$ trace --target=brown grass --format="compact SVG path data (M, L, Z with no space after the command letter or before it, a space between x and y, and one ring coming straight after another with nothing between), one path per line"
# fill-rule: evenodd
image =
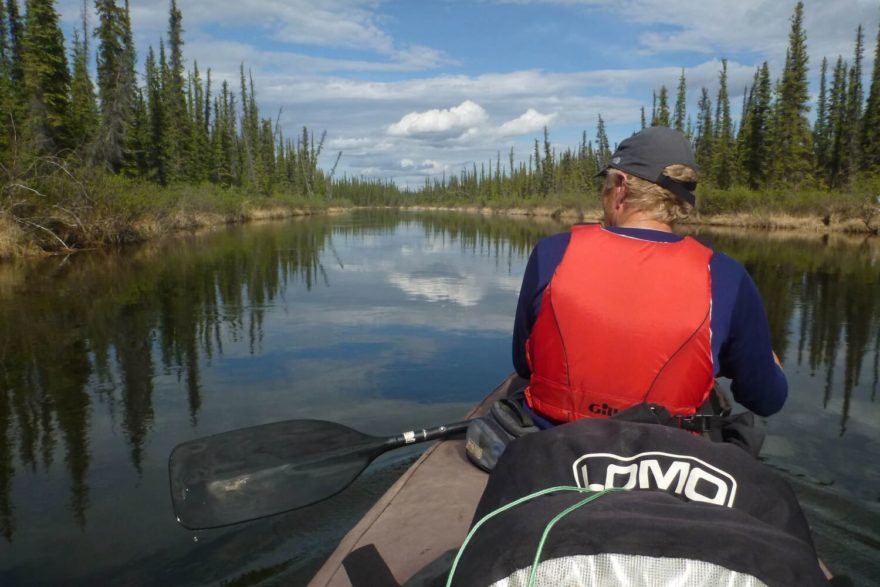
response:
M0 211L0 259L5 259L20 256L26 251L27 245L24 233L19 226L4 213Z
M159 215L147 214L133 218L108 217L97 221L90 234L77 235L77 247L94 247L103 243L145 241L175 232L199 230L239 222L256 222L308 215L316 213L329 214L343 213L351 208L334 208L318 211L302 208L279 206L247 206L235 213L205 212L181 207ZM705 215L697 214L681 224L685 226L700 226L775 230L817 234L877 234L880 214L867 218L844 218L837 214L830 214L825 217L762 212ZM597 208L532 207L524 208L452 207L414 206L407 210L442 211L458 211L477 214L527 217L539 220L570 222L592 222L601 220L602 212ZM47 254L45 243L40 244L7 215L0 210L0 259Z
M690 226L732 227L771 230L786 230L804 232L823 233L877 234L880 227L880 213L868 220L862 218L846 217L833 213L825 217L775 213L759 211L760 212L710 215L697 214L679 224ZM582 210L553 208L510 208L494 212L515 216L540 217L550 217L565 220L575 220L587 222L596 222L602 220L602 211L597 208L586 208Z

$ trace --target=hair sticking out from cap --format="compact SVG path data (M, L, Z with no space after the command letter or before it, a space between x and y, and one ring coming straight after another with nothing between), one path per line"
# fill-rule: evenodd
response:
M631 175L662 186L677 197L691 205L695 204L696 175L690 180L683 180L668 174L666 170L671 167L679 165L689 168L694 172L698 169L693 151L687 138L680 132L672 128L658 126L647 128L622 141L613 155L606 168L617 169Z
M654 219L672 226L677 222L686 219L693 210L693 205L657 183L648 181L630 174L627 181L625 203L627 207L645 212ZM677 164L667 167L664 171L669 178L688 183L696 180L696 171L686 166ZM624 172L616 171L608 175L619 175Z

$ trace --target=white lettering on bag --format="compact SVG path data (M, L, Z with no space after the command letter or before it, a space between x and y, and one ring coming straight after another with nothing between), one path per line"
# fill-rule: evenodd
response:
M656 489L670 492L687 500L732 507L736 496L737 482L730 474L695 457L661 452L646 452L627 457L606 453L592 453L581 456L573 464L573 471L577 485L595 491L611 488L636 489Z

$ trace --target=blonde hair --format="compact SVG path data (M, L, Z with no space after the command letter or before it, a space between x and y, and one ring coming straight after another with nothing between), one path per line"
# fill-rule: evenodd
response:
M633 209L640 210L649 214L654 219L671 225L680 220L687 218L693 210L693 206L678 197L668 190L654 183L612 168L608 170L603 187L603 194L621 185L625 179L626 191L625 205ZM664 174L674 180L681 182L697 182L697 172L686 165L674 164L664 168Z

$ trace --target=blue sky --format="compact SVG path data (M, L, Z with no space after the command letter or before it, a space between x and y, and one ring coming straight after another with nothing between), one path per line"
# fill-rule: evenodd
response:
M694 116L701 87L707 87L715 103L721 58L729 60L729 89L735 117L756 67L768 60L773 78L781 73L795 1L763 0L716 1L708 0L358 0L179 0L185 31L185 58L197 61L202 72L211 67L215 81L227 79L237 88L240 62L252 71L263 117L279 118L286 135L297 136L303 126L328 134L321 163L329 169L339 151L343 152L337 173L394 179L400 185L420 185L426 177L459 173L461 167L494 161L499 150L504 163L512 146L517 160L526 159L545 124L558 151L577 144L584 130L594 140L598 114L604 118L613 144L639 128L641 105L650 113L652 92L665 84L673 97L682 67L688 81L688 112ZM852 59L856 26L865 27L865 76L870 76L880 13L878 0L806 0L805 25L814 93L818 93L818 72L822 57ZM140 58L167 32L169 0L131 0L132 18ZM80 24L81 0L62 0L58 4L67 31Z

